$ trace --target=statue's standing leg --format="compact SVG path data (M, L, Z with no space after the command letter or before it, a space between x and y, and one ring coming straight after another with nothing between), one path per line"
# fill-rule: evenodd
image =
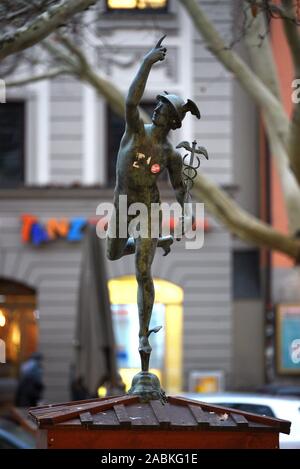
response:
M133 239L132 238L126 239L111 238L107 237L107 258L110 260L118 260L125 255L133 254L135 251L135 244Z
M152 350L148 340L149 332L149 327L154 301L155 292L154 291L154 285L151 273L151 268L157 244L157 239L147 238L136 238L136 254L135 258L136 268L136 276L138 284L138 297L139 327L139 350L141 357L142 367L142 371L149 371L149 362L151 351Z

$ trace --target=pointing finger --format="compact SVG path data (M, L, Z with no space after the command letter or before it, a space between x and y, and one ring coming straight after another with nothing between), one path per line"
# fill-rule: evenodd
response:
M159 48L160 47L163 40L165 39L166 35L164 35L164 36L160 38L155 47L155 48Z

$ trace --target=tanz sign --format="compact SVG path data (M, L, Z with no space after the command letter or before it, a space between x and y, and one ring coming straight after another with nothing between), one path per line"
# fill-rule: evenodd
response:
M39 221L38 217L30 214L24 214L21 216L22 222L21 235L23 243L31 243L35 245L39 245L59 238L63 238L71 242L80 241L84 235L84 229L89 221L87 218L79 217L73 218L69 220L65 218L60 219L52 218L43 223Z

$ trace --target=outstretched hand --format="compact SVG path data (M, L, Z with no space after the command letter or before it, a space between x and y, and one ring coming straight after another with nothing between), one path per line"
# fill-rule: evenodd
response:
M157 43L155 47L149 51L145 57L145 59L149 61L152 64L156 63L156 62L164 60L166 55L167 50L166 47L160 45L166 36L165 34Z

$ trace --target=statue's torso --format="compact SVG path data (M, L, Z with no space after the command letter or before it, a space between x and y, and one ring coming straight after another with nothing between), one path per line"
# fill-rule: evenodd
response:
M171 147L167 140L164 144L153 141L149 129L146 125L144 135L126 132L121 140L117 163L117 173L116 192L123 194L127 194L132 201L155 202L159 202L159 196L157 186L157 180L161 173L165 170L171 150Z

